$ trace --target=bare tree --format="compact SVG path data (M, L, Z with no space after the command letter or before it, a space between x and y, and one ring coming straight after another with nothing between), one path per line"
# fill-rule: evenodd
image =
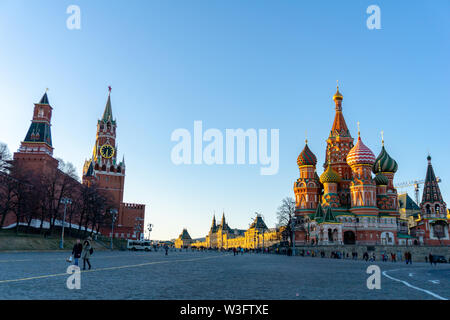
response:
M8 173L9 171L10 165L11 155L8 148L6 144L0 142L0 173Z
M40 189L42 189L42 203L41 224L40 229L43 230L43 221L49 220L50 225L49 234L53 231L57 219L61 221L63 218L63 206L61 203L62 198L66 197L70 198L75 189L79 184L75 167L69 163L65 163L62 159L57 159L59 162L58 169L46 174L41 180Z
M16 184L13 178L9 175L3 172L0 172L0 230L2 229L7 215L13 211L15 203L14 189Z
M295 200L291 197L287 197L282 200L282 204L278 207L277 212L277 216L278 224L276 224L280 227L283 226L287 226L290 222L295 213L295 209L296 205Z
M293 241L293 235L291 223L293 218L294 218L296 206L295 200L291 197L287 197L282 200L282 204L278 207L277 212L278 227L285 227L283 234L283 238L289 238L291 245Z

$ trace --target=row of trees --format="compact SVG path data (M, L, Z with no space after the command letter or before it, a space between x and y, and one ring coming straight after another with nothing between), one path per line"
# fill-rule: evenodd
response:
M64 205L61 200L68 197L72 202L67 205L66 222L70 231L74 231L80 236L85 236L94 232L105 226L111 226L111 217L109 213L112 203L110 196L98 188L95 184L90 186L81 184L75 168L72 164L59 159L58 169L43 173L29 170L18 162L12 159L6 145L0 143L0 231L4 226L7 215L15 215L15 221L22 222L17 224L16 231L28 232L32 230L33 221L38 222L38 229L41 234L53 234L58 221L63 221Z

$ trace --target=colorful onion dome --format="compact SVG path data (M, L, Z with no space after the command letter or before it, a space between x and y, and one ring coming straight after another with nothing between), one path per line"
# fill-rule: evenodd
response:
M383 144L382 149L373 166L373 171L376 175L379 172L387 172L394 173L397 171L398 167L396 161L392 158L390 156L386 151Z
M309 165L315 166L317 162L317 158L316 157L309 148L306 140L306 144L303 150L298 157L297 162L297 163L299 167Z
M373 153L362 141L360 137L361 136L358 136L358 140L356 144L350 151L347 156L347 162L350 166L357 165L367 164L368 165L373 165L375 161L375 157Z
M324 171L320 177L320 181L322 184L329 183L339 183L341 180L341 178L339 174L329 165L326 171Z
M376 178L375 176L374 180L376 184L377 185L381 185L385 186L389 184L389 181L387 177L380 172L381 173L376 174Z

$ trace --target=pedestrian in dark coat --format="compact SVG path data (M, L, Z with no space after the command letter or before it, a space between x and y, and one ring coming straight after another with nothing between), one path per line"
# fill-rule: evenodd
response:
M80 239L77 239L75 244L73 247L72 256L73 254L74 260L74 265L78 266L78 263L79 259L81 256L83 248L83 246L80 241Z

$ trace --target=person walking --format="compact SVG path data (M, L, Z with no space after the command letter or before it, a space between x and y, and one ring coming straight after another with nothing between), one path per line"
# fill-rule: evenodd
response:
M429 252L428 259L429 260L431 267L433 264L433 255L430 253Z
M80 239L77 239L76 242L73 247L72 253L74 260L74 265L78 266L78 263L79 259L81 256L83 248L83 246L81 243Z
M406 252L405 254L406 264L412 264L412 254L410 252Z
M90 258L93 251L90 241L91 241L91 238L89 237L84 241L83 245L82 254L81 252L81 257L83 260L83 270L87 269L86 268L86 261L87 263L90 271L91 267Z

